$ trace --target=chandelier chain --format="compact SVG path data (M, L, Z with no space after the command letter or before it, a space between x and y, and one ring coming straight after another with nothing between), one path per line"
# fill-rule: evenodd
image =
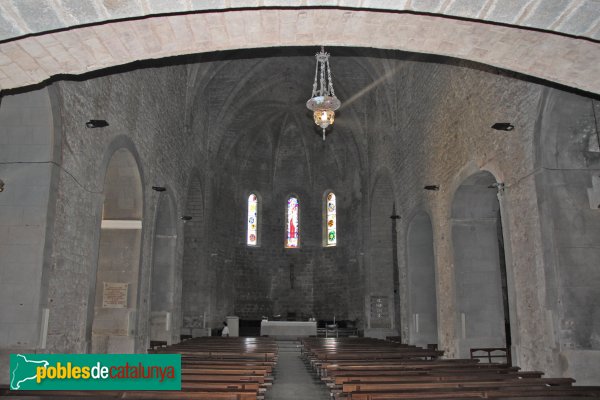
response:
M315 73L315 77L313 85L312 93L311 97L313 97L317 96L317 80L319 67L319 63L316 63Z
M327 95L326 91L327 93L325 78L325 73L324 68L325 70L325 66L323 63L320 73L320 91L319 95L321 96L325 96Z
M327 58L326 66L328 75L328 79L329 91L328 95L335 97L335 94L332 82L331 73L331 69L329 64L329 60Z

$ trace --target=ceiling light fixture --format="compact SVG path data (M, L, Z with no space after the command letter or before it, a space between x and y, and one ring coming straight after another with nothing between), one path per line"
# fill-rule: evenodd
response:
M325 140L326 128L333 124L335 117L335 111L341 106L341 102L335 95L331 77L331 71L329 63L330 54L325 52L323 45L320 52L315 55L317 61L316 63L315 76L311 98L306 103L307 108L313 111L313 115L315 124L323 129L323 141Z

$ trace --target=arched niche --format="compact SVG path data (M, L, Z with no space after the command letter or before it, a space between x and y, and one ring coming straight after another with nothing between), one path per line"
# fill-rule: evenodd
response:
M138 306L138 288L143 210L143 200L142 183L139 168L135 158L129 150L122 148L114 152L107 168L104 185L104 198L97 269L93 320L92 327L92 353L132 353L134 349L134 338L136 331L136 314Z
M510 335L506 281L506 270L504 256L502 226L497 190L494 186L496 178L486 170L473 174L463 182L455 193L452 205L452 234L454 257L457 309L457 318L459 353L461 357L469 356L469 348L492 347L510 347Z
M425 211L421 211L412 218L409 225L407 241L408 275L409 283L408 287L409 295L409 343L421 346L438 342L437 329L437 308L436 287L435 266L432 224L429 216Z
M177 241L176 214L171 195L161 195L156 216L156 221L153 251L153 261L151 279L150 312L149 328L150 332L150 341L164 341L171 345L172 339L172 327L174 288L174 274L175 256Z
M395 226L397 220L391 217L396 215L393 186L389 176L384 174L377 179L371 197L370 230L369 250L370 254L370 266L368 274L368 290L366 302L366 335L374 337L383 337L396 334L398 330L396 324L399 320L396 313L399 308L399 279L397 265L396 231Z

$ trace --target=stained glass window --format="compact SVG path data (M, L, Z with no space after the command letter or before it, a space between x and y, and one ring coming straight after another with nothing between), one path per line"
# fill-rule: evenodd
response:
M299 223L298 225L299 217L298 219L299 211L299 203L297 197L289 197L287 202L286 225L287 226L286 233L286 237L285 248L297 248L299 245Z
M336 197L333 192L329 192L326 197L326 220L325 224L326 240L327 246L336 246L337 242L337 232L336 209Z
M247 228L247 246L256 246L258 237L258 199L255 193L251 193L248 198Z

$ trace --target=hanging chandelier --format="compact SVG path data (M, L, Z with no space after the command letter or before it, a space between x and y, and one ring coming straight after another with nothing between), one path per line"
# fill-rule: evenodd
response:
M341 106L341 102L335 95L332 82L329 61L330 54L325 52L323 45L320 52L316 54L316 60L315 79L313 85L312 95L306 104L307 108L313 111L313 115L315 124L323 129L323 140L325 140L326 128L334 123L335 115L335 111Z

